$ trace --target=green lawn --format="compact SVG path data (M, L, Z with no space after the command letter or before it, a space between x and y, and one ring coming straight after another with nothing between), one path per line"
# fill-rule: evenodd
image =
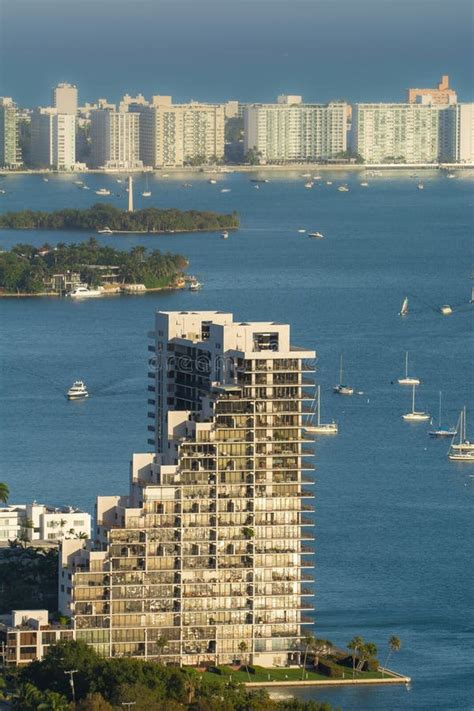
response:
M241 683L251 682L292 681L299 681L303 680L308 681L314 680L321 681L327 681L329 677L313 671L307 670L303 673L302 669L276 668L270 669L254 666L255 673L248 673L244 670L235 671L229 667L225 666L220 666L221 674L219 675L213 672L205 672L207 677L216 677L220 679L226 679ZM382 678L382 672L356 672L355 679L371 679ZM347 680L352 678L352 670L345 667L341 667Z

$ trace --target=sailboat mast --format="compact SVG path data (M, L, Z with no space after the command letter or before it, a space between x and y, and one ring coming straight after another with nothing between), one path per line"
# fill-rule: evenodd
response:
M320 425L320 410L321 406L320 393L320 385L318 385L318 417L317 422L319 428Z
M408 350L406 353L406 362L405 377L408 378Z
M441 405L442 391L439 391L439 412L438 425L440 429L441 427Z
M343 357L341 353L340 358L340 370L339 383L342 384L343 382Z
M415 385L413 385L412 394L412 413L416 412L415 411Z

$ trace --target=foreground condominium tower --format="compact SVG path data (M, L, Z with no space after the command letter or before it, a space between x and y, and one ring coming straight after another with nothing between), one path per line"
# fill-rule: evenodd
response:
M311 447L307 447L302 424L312 383L308 378L315 353L291 345L288 324L234 322L231 314L218 312L158 312L153 334L150 398L154 453L133 455L129 496L99 497L97 508L97 540L82 550L83 541L64 541L60 574L60 604L63 612L72 615L76 638L88 642L104 655L152 658L175 664L230 663L237 660L267 666L299 663L304 626L313 622L303 614L312 608L312 592L305 581L312 581L313 521L306 512L311 510Z

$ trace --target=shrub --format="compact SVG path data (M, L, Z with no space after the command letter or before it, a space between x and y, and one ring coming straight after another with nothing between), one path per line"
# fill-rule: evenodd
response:
M337 665L329 660L320 660L318 666L318 671L322 674L331 678L343 678L343 670Z

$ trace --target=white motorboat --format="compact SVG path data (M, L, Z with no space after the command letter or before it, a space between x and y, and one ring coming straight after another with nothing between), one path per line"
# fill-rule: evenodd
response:
M79 186L82 186L83 185L83 181L81 180L75 180L74 183L75 184Z
M326 185L330 186L334 183L332 181L326 181Z
M321 409L321 400L320 387L318 384L317 397L313 402L312 411L308 422L304 427L304 429L307 433L325 435L338 434L338 425L334 420L330 423L321 423L320 419ZM316 415L316 423L314 420Z
M399 316L404 316L408 314L408 305L409 307L408 297L405 297L402 304L401 309L399 313Z
M423 190L424 188L424 184L420 183L417 186L418 190Z
M441 425L441 411L442 393L440 390L439 395L439 407L438 424L437 428L429 431L428 434L432 437L437 438L450 437L452 438L456 436L457 430L453 428L443 428Z
M299 229L298 228L298 233L304 234L305 232L306 234L306 229L301 229L303 228Z
M6 190L4 189L0 189L0 194L6 194Z
M45 177L43 178L43 182L49 182L49 179Z
M192 291L197 291L201 289L202 288L202 284L196 279L194 278L189 284L189 290Z
M100 297L104 295L104 290L102 286L96 289L92 289L84 285L80 285L67 294L69 297L78 299L89 298L95 298Z
M82 188L84 190L90 190L90 187L86 185L83 185Z
M311 181L307 181L306 183L305 181L304 187L307 189L311 189L313 187L314 183Z
M360 186L363 187L368 187L369 185L369 183L365 181L364 181L360 183Z
M403 385L407 385L411 386L420 384L420 380L415 377L408 376L408 352L407 350L405 360L405 376L397 380L398 384Z
M67 398L70 400L74 400L87 398L89 395L86 387L83 381L75 381L72 385L67 392Z
M316 231L317 232L314 232L308 233L308 237L316 239L323 239L324 237L325 236L321 233Z
M208 180L208 183L214 185L217 183L217 180L213 178L212 178Z
M333 391L335 394L346 395L354 395L354 387L343 384L343 357L341 353L340 360L340 364L339 383L333 387Z
M349 187L345 185L342 185L337 188L339 192L349 192Z
M448 315L452 314L452 308L450 305L446 304L444 305L443 305L439 308L439 312L443 315Z
M448 173L446 177L449 179L454 179L456 177L455 174L451 173Z
M105 188L101 188L95 191L96 196L97 195L102 196L109 196L111 193L111 191Z
M231 192L231 189L229 188L223 188L219 191L222 193L227 193Z
M107 226L103 227L105 228L99 229L98 228L97 233L100 234L113 234L113 230L112 230Z
M416 422L426 421L430 419L430 415L428 413L421 411L417 411L415 408L415 394L416 386L414 383L412 390L412 412L407 413L402 416L405 421Z
M315 175L314 177L313 175L313 180L316 181L318 181L322 179L320 175Z
M224 239L228 239L229 235L229 233L226 229L221 235L221 238Z

